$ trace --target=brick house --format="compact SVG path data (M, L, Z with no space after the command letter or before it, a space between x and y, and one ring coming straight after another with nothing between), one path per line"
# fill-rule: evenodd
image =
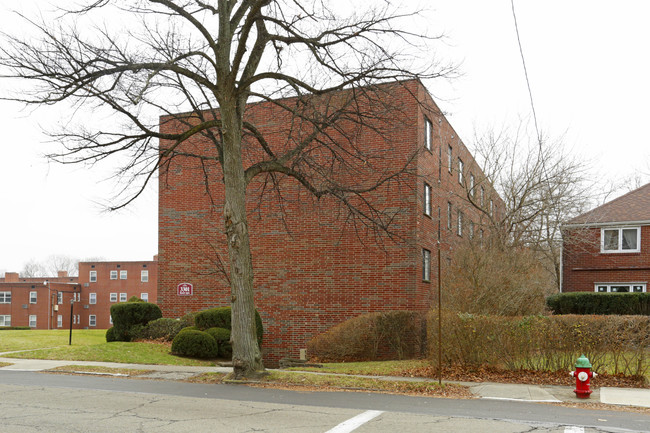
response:
M562 292L584 291L607 292L647 292L647 286L650 279L650 184L641 187L573 219L563 226L562 285Z
M439 238L445 265L450 258L450 252L468 238L482 235L486 229L481 220L488 212L497 212L503 203L484 178L474 159L421 83L414 80L382 86L385 106L399 107L392 116L389 127L349 129L354 145L382 157L385 166L407 164L409 173L396 182L388 182L366 196L369 201L393 212L392 237L383 236L366 226L350 223L339 202L327 197L318 200L291 178L276 179L277 194L268 193L268 178L254 179L247 188L248 221L254 270L255 304L262 317L265 331L262 349L266 364L273 365L282 357L296 357L312 337L349 318L369 312L396 310L427 311L436 297L437 278L436 255ZM182 155L170 158L160 171L159 216L159 304L165 317L180 317L186 313L230 304L230 290L226 276L228 259L223 232L223 190L219 165L209 161L217 155L206 140L196 138L182 144L179 153L205 155L204 160ZM262 102L248 105L245 117L266 135L269 146L283 146L296 131L287 129L294 123L271 102ZM161 118L161 133L179 131L179 121L170 116ZM190 282L194 288L192 296L178 296L177 285ZM254 143L245 142L244 159L250 161L256 156ZM480 211L466 203L468 189L485 210ZM171 144L161 139L161 152Z
M6 273L4 278L0 278L0 326L27 326L37 329L69 329L71 319L73 329L106 329L111 326L110 307L113 303L124 302L133 296L155 302L157 297L158 262L156 260L137 262L79 262L79 277L70 277L63 271L57 277L37 278L20 278L17 273Z

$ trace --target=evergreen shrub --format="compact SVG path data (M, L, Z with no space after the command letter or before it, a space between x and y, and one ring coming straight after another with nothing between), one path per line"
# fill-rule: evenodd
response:
M171 350L172 354L176 355L207 359L212 358L216 358L218 355L218 348L217 343L213 337L206 332L195 330L185 330L179 332L173 340Z
M115 341L130 341L139 337L139 333L145 325L147 325L150 321L158 319L162 317L162 313L159 307L155 304L143 302L128 302L111 305L110 311L113 323Z
M142 331L141 336L146 339L157 340L172 341L173 339L183 328L184 323L179 320L168 318L159 318L148 323Z
M232 347L230 341L231 331L225 328L220 328L214 327L206 330L205 332L209 334L216 340L218 347L219 356L223 358L232 358Z
M231 307L217 307L197 312L194 318L196 325L199 329L204 330L215 327L231 330ZM255 319L257 339L259 345L261 346L263 337L263 326L261 318L256 309L255 314Z

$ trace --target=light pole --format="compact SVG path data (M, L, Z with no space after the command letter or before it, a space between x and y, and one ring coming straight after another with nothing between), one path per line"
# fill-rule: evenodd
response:
M73 296L70 301L71 308L70 311L70 319L69 338L69 345L71 345L72 338L72 334L73 316L74 296L74 292L73 295Z

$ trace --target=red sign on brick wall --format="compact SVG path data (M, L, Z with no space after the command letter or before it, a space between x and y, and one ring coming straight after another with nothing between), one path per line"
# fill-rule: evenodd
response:
M193 285L190 283L179 283L177 287L177 295L180 296L189 296L193 295Z

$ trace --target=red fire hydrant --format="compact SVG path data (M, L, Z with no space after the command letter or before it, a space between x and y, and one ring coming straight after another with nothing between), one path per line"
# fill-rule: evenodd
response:
M590 379L598 375L590 370L592 366L587 358L583 354L577 361L575 366L576 370L570 372L570 375L576 378L576 388L574 392L578 398L588 398L592 392L590 388Z

